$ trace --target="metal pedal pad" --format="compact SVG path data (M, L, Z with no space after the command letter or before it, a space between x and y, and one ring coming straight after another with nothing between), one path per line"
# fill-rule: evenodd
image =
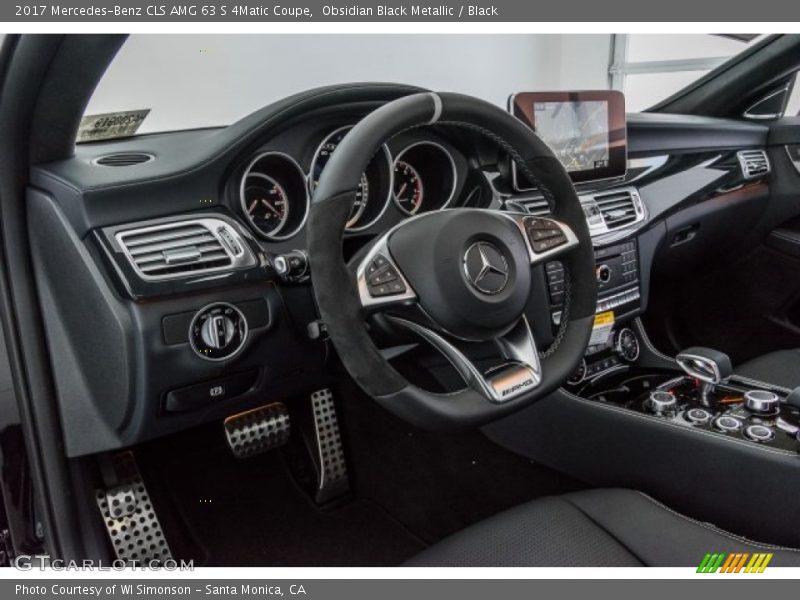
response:
M314 392L311 397L312 412L319 464L318 463L317 486L315 497L316 501L321 504L348 492L349 486L346 463L332 393L328 388Z
M289 439L291 427L290 417L285 405L281 403L273 403L268 405L244 412L227 418L224 422L224 428L229 446L236 457L241 459L250 457L284 445Z
M133 456L132 452L125 452L111 459L111 472L107 473L106 480L112 480L112 484L104 490L96 490L96 501L117 558L124 561L134 561L139 564L149 564L157 561L161 564L172 559L172 554Z

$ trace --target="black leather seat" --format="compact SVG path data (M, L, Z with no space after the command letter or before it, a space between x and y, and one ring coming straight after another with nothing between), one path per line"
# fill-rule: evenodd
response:
M746 362L735 369L735 374L759 381L781 386L790 389L800 386L800 349L791 349L772 352Z
M470 527L431 547L408 562L406 566L670 566L698 567L706 553L774 553L770 566L800 566L800 550L755 543L679 514L641 493L622 489L597 489L541 499L516 507Z

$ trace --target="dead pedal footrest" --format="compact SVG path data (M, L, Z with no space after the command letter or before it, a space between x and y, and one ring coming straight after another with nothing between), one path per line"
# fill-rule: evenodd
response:
M290 417L285 405L281 403L274 403L225 418L224 427L227 440L233 454L238 458L247 458L284 445L289 439L291 428Z
M323 389L313 393L311 397L313 421L319 460L317 478L316 501L321 504L349 492L349 485L346 462L335 409L332 392L328 389Z
M145 564L156 562L161 564L172 559L172 555L148 493L132 453L124 452L111 458L105 477L108 488L96 491L96 501L117 558L121 560Z

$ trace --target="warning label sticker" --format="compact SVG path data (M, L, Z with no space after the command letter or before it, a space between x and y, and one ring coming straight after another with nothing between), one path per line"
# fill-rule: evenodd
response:
M121 138L133 136L149 113L151 109L126 111L83 116L78 130L77 143Z
M589 345L606 344L612 332L615 321L615 315L613 311L606 311L595 315L592 333L589 341Z

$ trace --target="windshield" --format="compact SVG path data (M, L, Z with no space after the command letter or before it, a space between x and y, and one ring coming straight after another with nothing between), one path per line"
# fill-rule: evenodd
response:
M610 34L526 35L133 35L128 39L105 74L87 108L86 115L150 109L138 133L228 125L267 104L297 92L328 84L365 81L404 83L437 90L467 93L505 107L509 94L534 90L617 89L626 93L628 112L640 111L664 99L754 43L755 36Z

